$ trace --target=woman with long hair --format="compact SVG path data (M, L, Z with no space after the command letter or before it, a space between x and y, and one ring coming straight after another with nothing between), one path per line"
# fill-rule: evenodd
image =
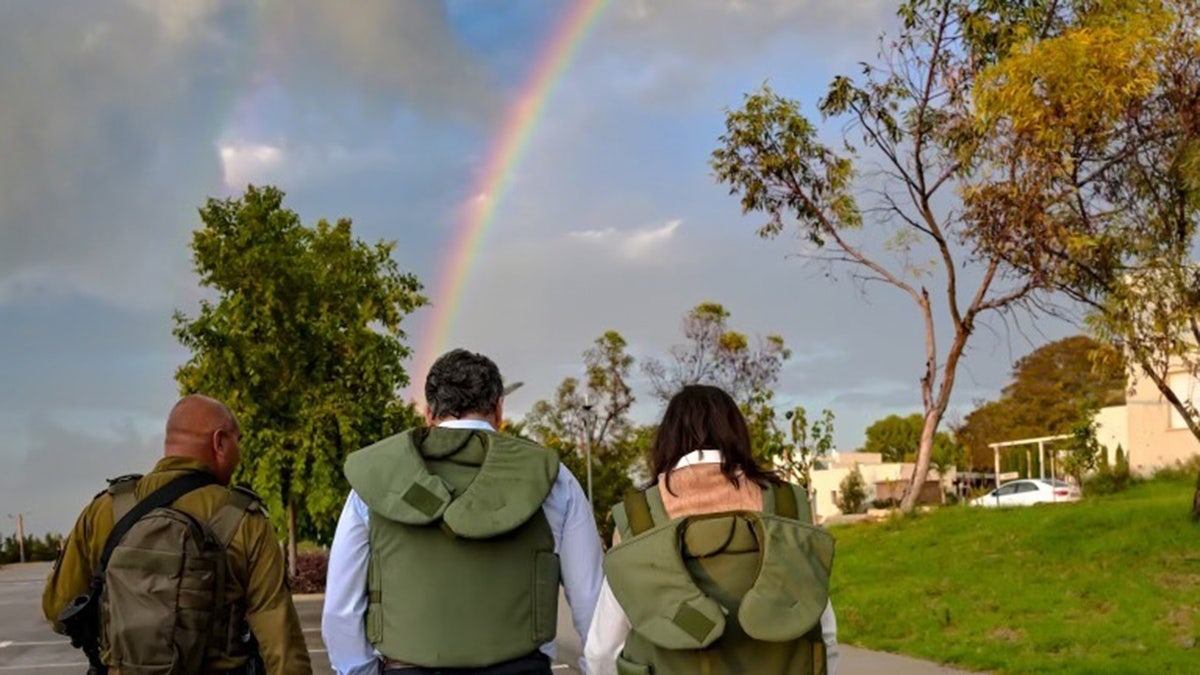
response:
M607 575L586 641L585 655L590 675L748 672L766 675L801 672L834 673L838 657L835 617L826 595L833 539L813 526L804 490L786 483L754 460L747 423L734 400L720 388L703 385L684 386L669 402L652 447L650 462L655 477L645 491L631 496L612 510L618 527L604 565ZM775 610L771 604L789 598L791 609ZM767 548L764 542L785 542Z

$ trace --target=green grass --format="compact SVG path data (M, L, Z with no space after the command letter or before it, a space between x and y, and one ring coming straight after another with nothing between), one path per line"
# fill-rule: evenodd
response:
M1200 527L1187 518L1194 484L1184 481L1159 480L1140 484L1119 495L1084 500L1076 504L1045 505L1019 509L948 508L920 516L832 528L838 542L832 590L841 641L878 650L907 654L970 669L1010 673L1200 673Z

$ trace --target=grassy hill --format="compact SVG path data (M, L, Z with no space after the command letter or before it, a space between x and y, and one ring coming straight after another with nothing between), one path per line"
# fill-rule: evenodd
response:
M1076 503L1003 510L950 508L912 518L834 528L838 542L832 593L839 620L839 638L848 643L955 664L968 669L1013 673L1200 673L1200 527L1187 518L1194 483L1161 479L1135 486L1122 494Z

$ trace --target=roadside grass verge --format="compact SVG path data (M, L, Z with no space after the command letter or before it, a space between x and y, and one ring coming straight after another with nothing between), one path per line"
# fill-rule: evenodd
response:
M905 654L972 669L1009 673L1200 673L1200 527L1188 519L1193 482L1161 479L1138 484L1123 493L1074 503L999 510L964 507L947 508L919 516L832 528L837 544L832 590L841 641L874 649Z

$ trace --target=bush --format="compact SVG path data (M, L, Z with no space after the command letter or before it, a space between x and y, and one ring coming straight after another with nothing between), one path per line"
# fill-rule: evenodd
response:
M289 579L292 592L297 594L320 593L324 592L328 565L328 553L324 551L311 551L297 554L297 575Z
M1197 478L1200 473L1200 455L1197 455L1185 461L1177 461L1172 465L1157 469L1153 474L1153 478L1160 479L1178 481L1197 481L1197 487L1200 488L1200 479Z
M1125 490L1135 482L1135 478L1131 473L1127 456L1122 447L1118 446L1114 465L1110 466L1106 460L1106 456L1102 456L1104 461L1100 462L1099 469L1085 481L1084 486L1085 492L1090 495L1104 495L1113 494Z
M853 469L840 483L839 488L840 495L838 499L838 506L844 514L854 514L860 512L866 499L866 483L856 463Z
M885 499L879 499L873 500L870 504L871 508L883 510L889 509L898 508L900 504L900 500L895 498L887 498Z

